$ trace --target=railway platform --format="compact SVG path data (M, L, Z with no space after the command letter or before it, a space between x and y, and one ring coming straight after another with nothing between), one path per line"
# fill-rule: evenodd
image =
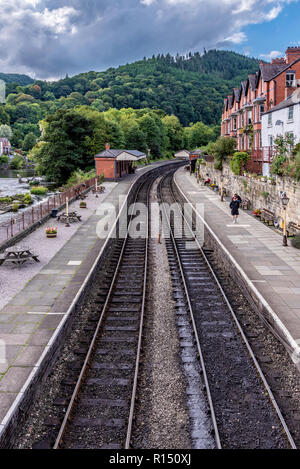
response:
M72 313L95 266L105 248L108 238L97 238L96 227L100 218L96 210L45 267L34 277L25 286L0 312L0 447L6 447L8 441L20 414L26 407L31 398L31 392L43 375L59 343L64 331L68 326L68 318ZM120 196L125 200L128 196L133 185L139 177L156 167L166 165L170 162L161 162L141 168L133 175L128 176L119 182L101 203L108 203L113 204L118 215L120 207Z
M291 246L283 247L282 236L249 214L241 210L237 225L233 224L228 200L221 202L220 196L202 184L198 184L194 176L180 168L176 173L174 178L175 186L188 203L194 204L204 204L204 216L199 209L198 214L204 223L205 233L205 241L212 240L214 245L222 259L226 259L225 264L235 272L256 305L259 312L272 330L283 343L291 355L299 370L300 352L300 251Z

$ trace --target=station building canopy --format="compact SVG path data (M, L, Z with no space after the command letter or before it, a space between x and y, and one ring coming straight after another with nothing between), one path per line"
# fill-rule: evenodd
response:
M184 150L181 150L175 153L174 156L177 158L187 158L188 160L190 153L188 150L182 149Z
M125 150L111 149L107 149L102 152L96 155L95 154L95 158L108 158L117 161L137 161L146 158L146 154L143 153L136 150Z

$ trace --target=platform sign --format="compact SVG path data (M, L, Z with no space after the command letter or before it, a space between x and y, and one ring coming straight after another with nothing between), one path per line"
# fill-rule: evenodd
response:
M6 98L6 85L4 81L2 80L0 80L0 102L1 104L5 104Z

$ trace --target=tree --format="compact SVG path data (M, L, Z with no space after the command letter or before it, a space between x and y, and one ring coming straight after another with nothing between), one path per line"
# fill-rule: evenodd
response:
M146 142L151 152L152 158L156 159L161 157L161 136L160 131L154 118L149 114L148 114L139 119L139 125L146 137Z
M232 155L234 152L236 148L236 139L233 137L219 137L212 147L213 154L215 158L215 168L221 170L223 166L223 162L225 161L227 157Z
M59 185L65 183L76 169L85 169L93 166L93 160L89 159L88 154L87 138L93 135L94 122L74 110L58 110L54 115L48 116L45 120L46 124L44 128L44 142L33 149L30 156L35 158L38 163L38 173L46 176L48 180L54 181Z
M125 135L126 141L126 148L130 150L138 150L146 154L147 154L148 146L147 147L146 137L143 131L141 130L136 122L134 122L130 127L126 133Z
M0 125L0 138L6 138L10 140L12 136L13 133L11 127L9 125L3 124L5 125Z
M23 141L22 148L26 152L31 150L36 144L37 139L35 134L31 132L25 136L25 137Z
M4 106L2 105L0 105L0 124L7 124L7 126L10 122L10 118L9 115L6 111Z

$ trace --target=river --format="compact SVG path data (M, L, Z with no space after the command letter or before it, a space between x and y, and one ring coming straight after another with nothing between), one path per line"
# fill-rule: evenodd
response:
M19 183L17 176L19 173L24 179L33 177L35 171L31 170L13 170L1 171L0 169L0 198L7 196L12 196L16 194L24 194L30 192L30 188L29 184L25 183ZM0 223L11 219L11 217L16 215L14 212L8 212L10 213L0 214ZM33 196L34 205L40 202L41 198ZM43 201L47 200L47 197L43 197ZM20 214L22 211L27 209L24 209L19 211Z

